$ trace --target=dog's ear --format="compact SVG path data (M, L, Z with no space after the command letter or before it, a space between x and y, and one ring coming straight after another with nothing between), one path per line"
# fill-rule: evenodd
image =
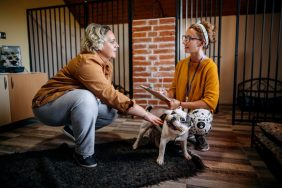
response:
M150 105L148 106L147 106L145 110L149 112L151 111L153 107Z
M166 115L165 113L161 115L160 118L163 122L166 118L167 114Z

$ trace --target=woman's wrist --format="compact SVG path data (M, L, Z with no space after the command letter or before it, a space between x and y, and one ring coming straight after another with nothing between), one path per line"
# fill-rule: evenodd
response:
M147 110L143 116L143 119L145 119L145 118L148 114L148 112Z

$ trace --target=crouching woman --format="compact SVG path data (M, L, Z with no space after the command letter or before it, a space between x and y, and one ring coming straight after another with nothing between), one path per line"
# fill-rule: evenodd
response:
M113 66L110 60L116 57L119 46L113 33L109 26L95 24L91 24L86 28L84 38L81 44L81 52L77 56L70 60L66 66L65 66L40 89L35 96L32 103L34 115L43 123L47 125L56 126L65 125L64 131L75 140L75 150L73 157L80 166L87 167L95 167L97 163L94 157L95 135L95 130L110 124L117 116L117 111L141 117L155 125L163 124L160 118L146 111L133 100L129 98L115 89L112 84Z

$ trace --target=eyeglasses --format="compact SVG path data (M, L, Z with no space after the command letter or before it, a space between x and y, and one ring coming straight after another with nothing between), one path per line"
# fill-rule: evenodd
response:
M202 39L196 38L194 38L188 35L182 35L182 41L186 42L190 42L192 40L200 40Z

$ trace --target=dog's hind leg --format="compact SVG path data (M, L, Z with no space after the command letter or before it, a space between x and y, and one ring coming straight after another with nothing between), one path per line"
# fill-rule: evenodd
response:
M148 122L144 122L140 127L139 133L136 140L133 145L133 149L137 149L139 145L140 140L142 139L144 135L147 131L152 125L152 124Z

